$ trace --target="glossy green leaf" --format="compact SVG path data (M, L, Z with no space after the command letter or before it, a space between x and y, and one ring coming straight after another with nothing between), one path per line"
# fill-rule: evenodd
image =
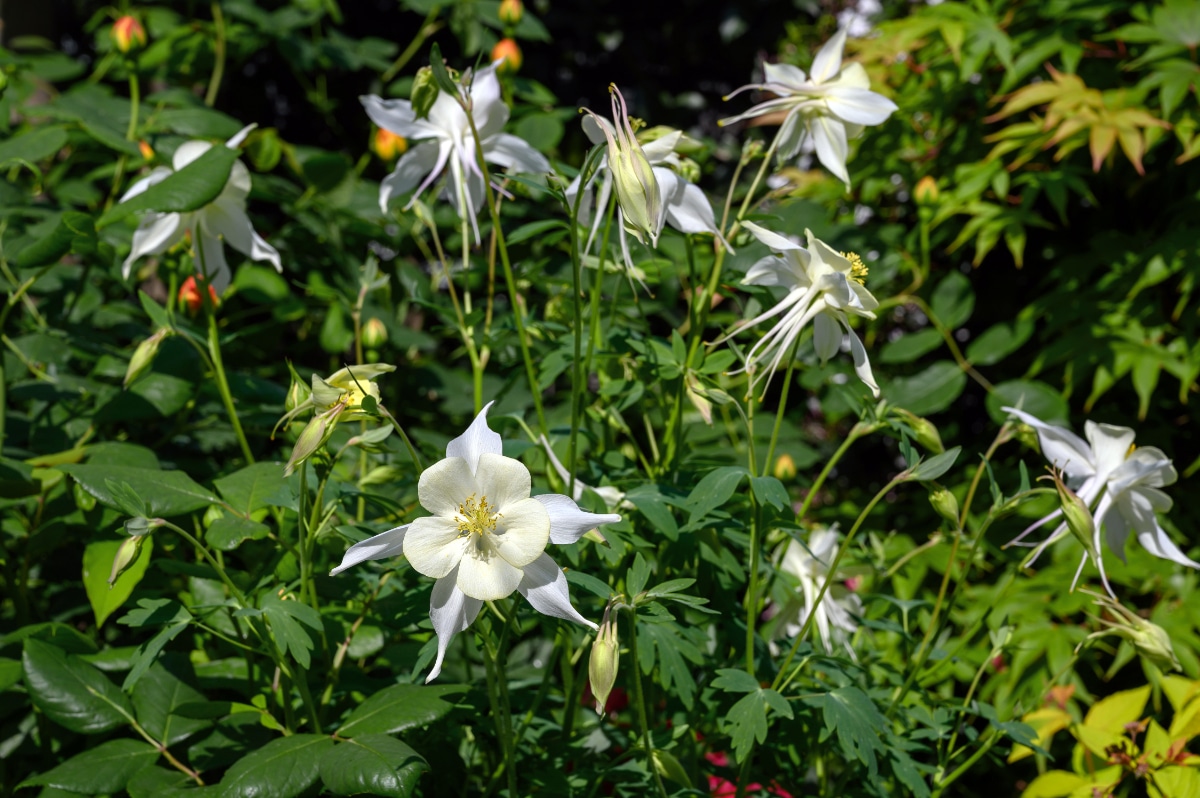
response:
M325 788L336 795L356 795L365 794L395 798L407 798L413 793L421 773L429 769L426 761L407 744L386 735L378 734L359 736L325 751L320 759L320 776Z
M120 506L114 499L106 480L124 481L143 497L151 513L156 516L176 516L200 509L220 500L212 492L195 482L182 471L169 471L129 466L111 465L76 464L59 467L63 471L70 475L90 494L102 503L119 510Z
M225 187L234 163L237 159L238 151L217 144L186 166L128 201L116 204L99 219L96 226L103 227L139 211L174 212L185 212L197 210L212 202Z
M264 524L234 515L225 515L213 521L205 533L205 540L214 547L222 551L231 551L235 549L247 540L266 538L271 530Z
M20 787L39 786L50 786L65 790L91 795L102 793L116 793L123 790L133 775L154 762L160 754L153 746L143 741L128 739L116 739L106 741L71 758L47 772L25 780Z
M966 385L967 375L952 361L938 361L913 376L896 378L884 384L882 393L890 402L906 409L919 416L926 416L946 409L959 397Z
M124 541L116 540L93 542L85 548L83 558L83 580L86 593L96 619L97 627L102 626L105 620L128 599L145 574L152 556L153 540L151 536L146 536L132 565L123 571L111 587L108 582L115 558Z
M48 718L72 731L89 734L109 731L127 722L132 716L132 707L124 694L97 669L56 647L28 637L24 643L22 662L26 686L34 703Z
M990 327L966 346L965 357L976 366L987 366L1000 362L1021 347L1030 337L1035 329L1031 316L1023 314L1011 323L1003 322Z
M961 326L969 319L974 309L975 297L971 282L965 274L955 271L949 273L938 283L932 295L930 305L934 314L943 325L952 331Z
M271 495L277 492L285 483L282 463L264 463L253 464L213 481L214 485L226 502L234 509L246 515L269 505Z
M422 685L398 684L376 692L355 708L336 733L341 737L357 737L362 735L391 734L430 724L447 714L453 707L452 703L445 701L442 697L463 692L468 688L464 685Z
M169 746L173 745L212 725L206 720L184 717L175 713L181 706L205 701L205 696L190 683L194 678L190 663L180 655L172 655L158 659L138 682L132 694L132 703L139 723L155 739Z
M1002 408L1006 407L1015 407L1023 410L1048 423L1067 423L1070 418L1069 406L1061 394L1045 383L1034 380L1012 380L995 385L993 390L987 397L986 406L990 416L996 424L1003 424L1008 415Z
M938 479L952 467L961 452L961 447L957 446L921 461L911 468L908 473L908 478L917 481L932 481Z
M906 333L896 340L887 342L880 351L879 362L886 364L893 364L911 362L936 349L944 342L942 336L936 329L928 328Z
M294 798L304 793L317 781L320 761L326 749L334 747L333 740L325 735L311 734L296 734L288 737L277 738L240 759L226 772L219 785L221 798Z
M68 253L91 254L95 253L97 246L96 229L91 215L74 211L66 211L59 218L58 225L47 235L43 236L19 252L16 258L18 267L27 268L54 263Z
M34 163L50 157L66 146L68 135L62 126L44 126L0 142L0 167L14 161Z

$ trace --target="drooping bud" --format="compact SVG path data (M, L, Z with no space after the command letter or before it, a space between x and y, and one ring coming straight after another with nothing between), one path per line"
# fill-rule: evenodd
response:
M159 329L152 335L139 344L130 360L122 386L126 388L148 370L152 364L162 341L173 334L172 329L163 327Z
M612 613L613 601L611 598L604 613L600 628L591 650L589 661L589 681L592 692L596 699L596 712L603 716L608 698L615 684L618 671L620 647L618 638L617 617Z
M519 71L523 63L523 54L518 44L514 39L507 37L498 42L492 49L491 58L493 62L500 61L497 70L500 74L514 74Z
M935 425L927 419L916 415L909 411L902 408L893 407L892 412L899 416L910 429L917 443L932 453L939 454L943 453L945 449L939 433Z
M432 68L427 65L419 68L413 80L410 96L411 103L416 119L427 119L430 111L437 99L440 90L433 75Z
M501 22L508 26L515 26L522 20L524 7L521 0L502 0L498 10L498 17Z
M320 449L331 434L344 407L339 404L329 410L315 415L305 427L298 438L291 455L285 467L284 476L289 477L296 467L304 462Z
M785 482L794 479L798 472L795 461L790 454L784 453L777 458L773 468L772 473L775 478Z
M929 500L936 513L945 520L957 526L959 515L959 506L956 498L950 490L940 486L936 486L929 492Z
M700 414L706 424L712 427L712 404L706 395L704 388L697 377L689 372L685 379L685 389L688 398Z
M195 276L189 276L180 287L178 294L178 301L192 317L199 312L203 304L203 298L196 280ZM212 307L216 308L219 304L219 298L211 283L206 283Z
M583 109L596 120L607 141L608 166L612 175L626 230L644 244L648 238L651 246L655 246L665 218L662 212L662 202L656 177L642 149L636 140L624 99L616 85L611 84L610 91L614 121L610 124L587 109Z
M387 342L388 338L388 333L387 328L381 319L374 317L367 320L362 329L362 342L365 347L369 349L377 349Z
M110 589L121 575L132 566L137 559L143 545L149 535L141 534L126 538L122 542L115 556L108 581Z
M407 151L408 144L406 139L384 128L378 128L373 138L372 147L376 154L384 161L392 161Z
M140 49L146 45L147 39L144 28L136 18L130 15L124 15L115 22L111 31L111 38L117 50L125 55L135 49Z
M654 767L661 777L665 778L688 787L692 786L685 769L676 757L669 752L661 749L653 749L652 756Z
M1095 534L1096 530L1094 518L1084 501L1063 482L1061 474L1058 470L1050 468L1050 477L1053 481L1060 500L1060 506L1067 526L1072 535L1082 543L1094 562L1100 563L1100 554L1096 545Z
M913 191L913 196L917 203L921 205L933 205L937 203L939 199L939 190L936 182L932 176L927 175L918 181Z
M1108 611L1116 620L1111 620L1102 617L1097 619L1106 627L1088 636L1090 640L1108 635L1115 635L1132 643L1139 654L1152 662L1162 670L1181 670L1181 665L1174 651L1170 638L1163 628L1131 611L1108 596L1094 594L1096 598L1095 604Z

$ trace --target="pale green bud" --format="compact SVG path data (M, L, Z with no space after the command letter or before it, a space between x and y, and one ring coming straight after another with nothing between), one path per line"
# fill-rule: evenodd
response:
M954 494L944 487L938 486L929 492L930 503L937 514L945 520L957 526L959 514L959 506Z
M674 755L662 749L655 749L651 752L654 766L659 775L665 778L688 787L692 786L685 769Z
M694 374L688 373L685 379L685 385L687 397L700 414L706 424L712 427L712 402L706 397L706 392L699 380Z
M936 426L926 419L901 408L892 408L893 412L903 420L911 430L917 443L930 452L937 454L944 453L944 446Z
M364 346L369 349L377 349L388 341L388 333L386 325L378 318L373 317L366 322L363 326L362 333L362 341Z
M1095 545L1095 521L1087 506L1077 494L1065 485L1058 470L1051 469L1051 476L1058 494L1064 519L1071 534L1082 543L1094 562L1099 562L1100 555Z
M603 715L607 700L614 686L618 671L620 650L616 617L612 612L612 599L606 607L600 628L591 650L589 661L589 680L592 691L596 699L596 710L599 715Z
M336 404L333 408L314 416L305 427L298 438L290 458L285 467L284 477L289 477L293 472L295 467L303 463L315 453L327 441L335 426L339 416L345 408L342 404Z
M161 328L139 344L130 360L123 383L123 387L127 387L139 377L147 371L152 364L162 341L171 335L172 331L168 328Z
M439 93L439 89L433 75L432 68L428 66L422 66L418 71L413 81L410 96L412 106L416 119L427 119L430 111L437 99Z
M685 180L692 183L698 182L701 176L701 170L699 164L689 158L680 156L678 159L678 163L675 167L675 171Z
M597 120L607 140L608 166L612 175L626 229L641 242L656 246L663 220L662 205L658 184L651 167L635 136L624 99L616 85L610 84L610 94L612 99L613 121L611 126L589 111Z
M1181 670L1181 665L1175 653L1170 639L1166 631L1156 624L1134 613L1108 596L1093 594L1097 597L1095 603L1110 613L1116 619L1098 618L1105 628L1090 635L1089 639L1110 635L1115 635L1132 643L1139 654L1152 662L1162 670Z
M120 576L124 572L136 561L142 546L147 538L147 534L140 534L126 538L121 544L114 559L108 582L110 589Z

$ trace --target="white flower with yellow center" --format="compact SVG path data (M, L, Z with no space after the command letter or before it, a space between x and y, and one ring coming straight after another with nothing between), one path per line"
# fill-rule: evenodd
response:
M545 551L547 543L570 544L598 525L620 521L620 515L583 512L572 499L563 495L531 495L531 476L527 468L517 460L503 456L500 436L486 425L487 404L464 434L448 443L445 459L424 470L418 482L418 497L422 506L432 514L365 540L348 549L341 564L330 573L335 574L364 561L404 555L416 571L437 580L432 591L430 615L438 640L437 658L426 683L439 675L445 653L454 635L470 626L484 603L520 592L539 613L599 628L579 614L571 604L565 574Z
M779 234L767 230L751 222L744 222L742 226L776 253L758 261L747 272L742 284L783 287L787 294L769 310L746 321L715 343L720 343L736 333L778 316L772 328L749 350L744 370L756 372L751 381L751 391L765 376L768 381L781 364L803 328L812 322L814 347L822 364L839 351L845 333L848 337L856 373L877 398L880 392L873 375L865 347L848 325L848 314L874 320L878 302L864 284L868 270L856 254L836 252L806 229L807 248Z

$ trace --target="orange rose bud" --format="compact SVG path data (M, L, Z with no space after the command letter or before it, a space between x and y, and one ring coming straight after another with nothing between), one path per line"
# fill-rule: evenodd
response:
M122 53L128 53L135 49L139 49L145 46L147 42L146 32L140 22L134 16L126 15L121 17L114 23L111 33L112 39L118 51Z
M380 158L386 161L394 160L408 150L407 139L383 128L378 128L373 139L373 149Z
M520 21L523 15L523 3L519 0L502 0L498 10L498 16L500 21L506 25L513 26L517 25Z
M180 287L178 294L178 299L190 315L194 315L200 310L203 301L195 276L189 276ZM211 301L214 308L219 305L219 299L212 285L207 285Z
M492 50L491 57L493 62L500 61L497 71L503 74L510 74L518 72L523 62L522 50L514 39L506 37L498 42Z

